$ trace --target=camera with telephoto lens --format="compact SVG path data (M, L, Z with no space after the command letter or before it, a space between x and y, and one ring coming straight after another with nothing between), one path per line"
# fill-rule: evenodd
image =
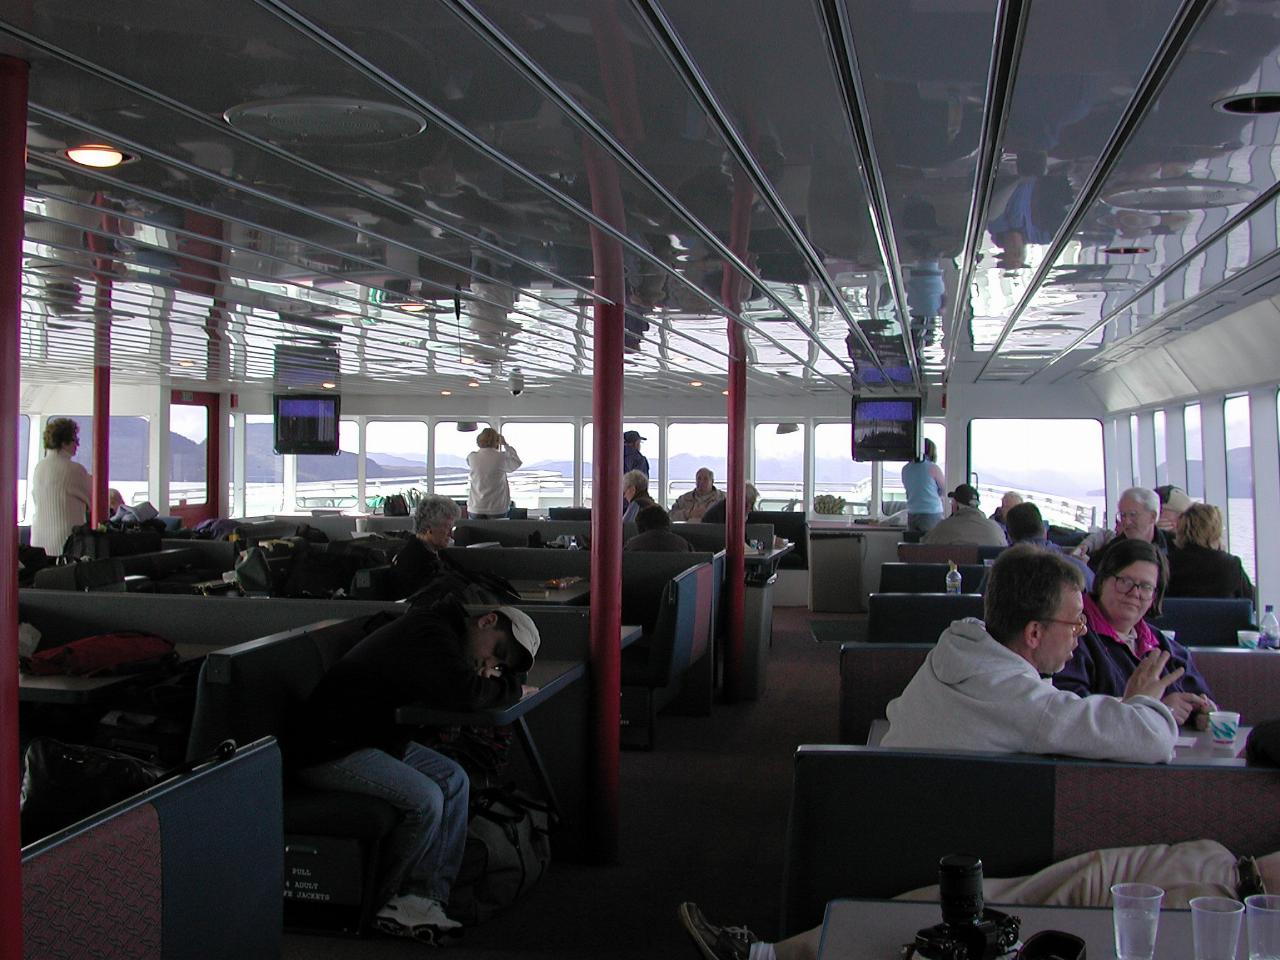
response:
M939 876L942 923L918 931L915 938L914 955L932 960L992 960L1012 951L1018 940L1021 919L984 906L982 861L977 857L968 855L950 855L939 860Z

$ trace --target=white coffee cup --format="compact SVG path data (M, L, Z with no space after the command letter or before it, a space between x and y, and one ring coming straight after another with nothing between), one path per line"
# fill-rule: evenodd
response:
M1209 713L1209 727L1214 743L1228 745L1234 743L1238 731L1240 716L1239 712L1216 710Z
M1260 633L1254 630L1237 630L1237 636L1238 646L1250 649L1257 649Z

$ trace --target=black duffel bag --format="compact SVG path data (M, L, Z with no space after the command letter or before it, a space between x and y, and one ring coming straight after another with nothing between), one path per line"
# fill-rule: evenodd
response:
M541 878L550 861L550 814L548 808L511 786L486 789L471 795L471 815L462 863L451 892L447 915L467 925L481 923L512 904Z

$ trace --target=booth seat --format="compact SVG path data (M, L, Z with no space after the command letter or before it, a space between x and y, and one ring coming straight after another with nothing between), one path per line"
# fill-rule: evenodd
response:
M967 617L981 618L983 614L983 599L981 595L969 593L954 594L938 593L873 593L868 597L867 641L873 643L936 642L937 638L953 621Z
M879 592L888 593L934 593L945 592L945 578L950 567L947 563L898 563L882 563L880 570ZM973 594L979 593L986 567L980 564L956 565L961 578L961 592Z
M788 820L782 895L781 936L790 936L820 923L828 900L844 897L888 898L936 882L938 858L958 851L980 856L988 877L1027 875L1065 858L1099 848L1200 839L1215 839L1237 854L1256 854L1280 849L1280 819L1260 814L1280 804L1280 780L1275 769L1204 765L1143 765L1004 754L890 750L877 747L804 745L796 751L791 806Z
M280 755L273 739L262 739L242 746L224 759L208 762L22 849L22 914L24 957L30 959L125 956L150 960L183 960L194 957L279 957L281 948L280 893L283 874Z
M1209 598L1165 597L1162 602L1162 615L1151 620L1159 629L1175 631L1177 641L1187 646L1237 647L1237 631L1254 629L1254 606L1252 600L1236 598Z

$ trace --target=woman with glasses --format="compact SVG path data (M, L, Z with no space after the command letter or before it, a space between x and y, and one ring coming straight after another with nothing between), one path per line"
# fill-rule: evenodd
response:
M1185 673L1169 687L1162 700L1180 725L1207 726L1208 711L1216 709L1207 686L1188 650L1143 620L1149 612L1158 615L1168 578L1168 566L1163 554L1149 541L1125 538L1109 545L1097 567L1093 590L1084 596L1084 614L1088 628L1080 638L1071 660L1052 678L1055 685L1083 696L1098 694L1122 696L1129 678L1140 661L1154 652L1164 651L1169 654L1168 671L1182 667Z

